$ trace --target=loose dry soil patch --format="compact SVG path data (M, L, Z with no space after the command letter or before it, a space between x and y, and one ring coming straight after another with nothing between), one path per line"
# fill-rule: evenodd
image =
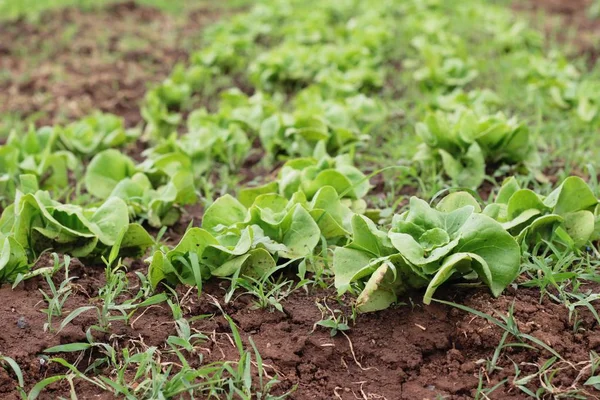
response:
M203 8L187 14L185 18L168 15L156 9L139 5L131 1L92 11L85 11L69 8L44 14L41 21L34 23L22 21L0 23L0 114L14 114L25 118L33 116L39 125L58 123L80 118L97 109L124 117L129 127L140 123L140 102L149 86L164 79L176 63L187 59L190 43L197 43L203 27L215 21L224 10Z

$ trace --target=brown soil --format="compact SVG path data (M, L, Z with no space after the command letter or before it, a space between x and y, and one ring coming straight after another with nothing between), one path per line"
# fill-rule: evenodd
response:
M360 315L347 333L331 337L328 329L313 326L316 322L324 318L316 303L350 314L351 297L336 301L334 290L313 288L307 292L296 290L283 302L284 312L253 309L253 299L246 295L237 298L233 304L221 304L236 323L249 349L247 338L252 337L262 355L267 373L280 379L276 392L283 392L298 386L291 399L434 399L472 399L481 376L484 387L491 387L507 377L510 383L514 375L513 361L522 371L521 377L534 373L551 356L548 352L518 348L507 348L497 363L502 369L487 375L481 360L491 359L503 332L486 320L441 304L423 306L418 295L405 299L408 304L377 313ZM509 290L496 301L482 288L465 289L448 287L438 297L465 305L492 315L504 314L513 303L515 318L521 331L534 336L551 346L569 362L555 364L562 368L552 382L558 390L581 388L590 373L586 368L590 350L600 351L600 328L591 314L584 312L579 315L579 325L576 333L565 306L554 304L546 298L540 303L540 291L529 289ZM39 311L44 305L39 289L48 290L43 279L35 278L12 290L8 287L0 288L0 353L13 358L21 365L28 389L45 377L65 371L55 365L46 368L40 365L40 355L46 347L85 340L85 330L97 321L92 313L82 314L58 334L43 332L46 316ZM186 317L209 314L213 317L193 322L192 326L211 338L200 345L205 362L237 359L237 349L233 346L229 326L213 301L222 302L228 282L214 281L207 284L199 300L193 288L186 297L187 288L179 287L178 291ZM166 337L176 334L171 313L166 305L152 307L135 317L130 327L120 323L113 324L111 334L103 339L121 347L157 346L164 351ZM75 282L76 290L65 305L66 312L83 305L96 304L97 289L105 283L102 268L86 267L74 262L70 276L80 276ZM0 397L9 400L18 399L13 375L0 369ZM507 382L489 395L489 399L524 399L529 397ZM76 388L79 398L113 398L111 394L101 392L95 387L77 380ZM40 398L51 399L68 395L68 383L52 384ZM145 268L136 261L128 274L132 285L138 284L133 271ZM87 353L78 367L83 368L90 362ZM76 354L61 355L74 363ZM588 392L588 398L600 398L598 392ZM163 352L163 360L169 360L169 355ZM55 318L53 325L58 326L60 318Z
M543 27L547 34L556 34L559 40L570 43L574 48L576 55L586 56L589 60L591 66L595 65L596 60L600 54L600 43L598 40L600 33L600 17L592 18L589 14L589 8L593 0L529 0L527 1L516 1L513 6L516 10L526 12L542 12L550 16L555 16L559 18L554 21L546 21L546 26Z
M23 117L34 117L40 125L57 123L80 118L97 109L123 116L128 126L136 125L141 121L139 104L149 86L164 79L176 63L188 59L188 42L198 38L202 27L216 20L219 13L213 9L202 9L188 14L185 20L165 14L156 9L142 6L130 1L94 11L85 12L74 8L70 8L45 14L40 22L34 24L23 21L0 24L0 115L14 113Z

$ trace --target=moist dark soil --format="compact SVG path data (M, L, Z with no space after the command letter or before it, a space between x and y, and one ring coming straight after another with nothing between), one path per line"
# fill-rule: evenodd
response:
M498 362L498 370L487 374L485 360L491 360L504 331L484 319L443 304L422 305L418 292L404 299L407 304L376 313L359 315L347 333L331 337L329 329L314 326L316 322L330 316L321 312L325 306L350 315L351 297L337 299L333 289L313 288L295 291L282 302L284 312L255 309L253 297L241 295L231 304L224 304L223 299L229 283L225 281L210 281L199 299L195 290L181 286L177 288L186 318L210 314L208 318L192 322L192 327L210 337L199 346L205 362L238 359L238 350L233 346L230 327L215 304L216 300L237 324L247 348L251 349L247 338L252 337L263 358L267 374L280 377L274 393L282 393L296 387L291 399L471 399L480 381L484 387L491 387L505 379L509 381L487 396L491 399L525 399L529 397L511 384L516 364L521 370L521 377L534 373L553 355L546 351L517 347L504 349ZM461 304L497 317L513 307L515 319L521 332L537 338L550 346L568 361L555 364L560 369L552 381L557 392L582 388L590 373L587 363L590 351L600 351L600 328L590 312L580 312L576 319L570 319L566 307L554 303L534 289L509 289L499 299L493 299L484 288L450 287L439 292L439 298ZM39 311L46 306L38 289L48 290L45 280L33 278L13 290L7 286L0 289L0 354L14 358L22 367L27 389L45 377L65 371L54 364L48 368L41 364L43 350L51 346L85 341L85 330L97 321L93 312L82 314L59 333L44 332L43 327L48 318ZM115 323L104 340L119 348L156 346L164 352L167 337L176 333L170 309L164 304L151 307L133 317L130 325ZM74 282L74 291L64 307L65 314L78 307L98 303L94 298L105 282L103 268L73 262L70 275L79 277ZM82 381L76 381L77 395L82 399L111 399L112 395ZM18 399L13 374L0 369L0 398ZM68 383L52 384L40 398L53 399L69 395ZM144 272L145 265L134 261L128 273L132 294L137 290L136 270ZM77 365L82 369L90 363L91 354L85 354ZM587 399L600 398L600 393L587 390ZM71 362L76 362L76 354L59 354ZM47 256L37 267L46 266L51 260ZM52 325L57 328L62 318L55 318ZM510 336L506 343L517 341Z
M34 119L38 125L56 124L80 118L96 110L113 113L124 117L128 126L135 126L141 121L140 104L148 87L166 77L177 62L186 61L191 42L197 44L203 27L218 19L223 10L208 8L200 9L181 17L172 16L155 9L129 1L93 11L85 11L69 8L44 14L41 21L33 23L24 20L0 23L0 114L14 114L24 118Z

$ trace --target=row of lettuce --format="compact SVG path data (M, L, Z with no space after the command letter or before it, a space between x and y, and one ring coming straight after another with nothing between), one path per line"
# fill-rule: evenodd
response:
M411 197L408 210L389 219L381 217L376 210L367 210L360 196L366 191L356 188L368 181L359 178L360 173L341 159L335 159L324 169L308 160L297 160L283 168L278 181L261 187L242 190L237 199L229 195L221 196L205 211L201 227L190 228L172 250L156 250L149 260L149 281L156 288L161 281L198 285L212 277L245 277L261 278L283 264L333 273L339 294L349 290L360 292L357 305L360 312L380 310L395 302L398 296L411 289L426 288L424 302L429 303L436 289L446 281L467 280L482 281L497 296L518 276L522 256L540 252L550 245L576 251L600 238L600 203L586 183L579 177L569 177L548 196L541 196L530 190L521 188L514 178L507 179L493 201L483 208L469 192L455 192L446 196L435 206L415 197ZM26 271L36 255L48 249L90 260L102 259L110 264L120 257L141 257L155 242L141 225L130 222L127 204L119 197L111 196L98 207L87 208L53 201L47 192L29 186L31 193L18 192L16 201L4 211L0 223L2 254L0 258L0 279L10 281ZM338 183L338 187L316 184L321 180Z
M508 164L536 171L541 167L537 147L552 132L532 131L517 115L538 115L542 118L566 118L590 132L600 124L598 79L584 76L558 52L546 53L541 35L502 7L476 1L453 4L432 0L382 1L375 4L350 1L334 2L281 0L261 3L248 12L216 25L206 36L204 48L191 56L188 66L179 65L168 79L148 93L144 105L147 135L159 143L180 127L185 111L214 91L236 84L259 99L276 99L274 106L290 113L274 112L272 107L256 107L248 125L248 110L241 110L244 131L251 140L258 136L264 149L272 156L309 156L316 141L327 140L329 152L346 152L350 146L367 149L382 126L388 125L398 110L391 110L378 99L389 97L385 86L400 87L399 95L412 99L406 105L407 122L401 128L414 131L422 143L418 151L404 151L423 170L442 171L455 185L476 188L483 182L490 167ZM221 128L238 124L238 109L230 103L217 112ZM506 93L497 69L518 83L519 90ZM470 50L476 47L490 58L475 59ZM478 21L474 29L468 21ZM352 121L347 115L360 116Z
M367 152L374 135L395 116L385 101L385 82L392 78L409 79L419 91L415 130L422 143L411 155L422 174L441 169L455 185L476 188L483 182L488 166L505 164L534 170L539 167L536 136L523 121L500 110L508 106L493 90L473 88L485 71L469 55L467 39L450 30L454 18L479 17L493 50L522 61L516 75L527 88L526 105L547 102L588 124L597 123L597 90L560 56L542 57L540 36L496 7L471 0L451 7L435 0L385 1L377 2L276 0L258 4L250 11L218 24L206 36L207 45L191 56L188 66L178 65L167 80L147 93L142 109L145 130L126 130L118 117L99 113L65 127L54 126L12 134L0 150L0 194L6 207L0 219L0 281L12 281L25 272L40 253L48 249L90 260L111 263L120 257L141 257L156 243L141 225L158 228L178 222L182 207L199 202L201 180L218 164L236 172L257 142L267 163L287 159L274 182L220 197L205 211L201 228L191 228L172 251L157 251L151 256L149 277L155 287L161 282L197 284L213 276L258 277L289 260L293 266L334 273L338 292L359 292L358 309L368 311L385 308L408 289L426 287L425 302L429 302L436 288L449 279L480 279L497 296L518 274L521 257L550 242L576 251L599 237L598 201L584 180L570 177L547 197L519 187L516 179L507 179L492 203L483 208L468 192L452 193L435 206L413 197L406 212L389 218L367 208L368 178L353 165L351 154ZM150 145L135 160L119 150L138 139ZM199 99L220 93L217 109L194 108ZM64 190L74 185L77 196ZM400 60L403 68L392 68Z
M149 175L149 182L138 175L136 192L150 202L149 197L164 197L167 204L179 199L184 204L195 201L193 195L180 196L179 187L198 186L201 177L218 163L236 172L255 143L259 143L268 164L278 158L313 156L315 147L322 142L330 155L368 151L381 127L389 125L395 114L381 97L382 83L395 74L418 84L419 102L414 108L414 129L422 144L416 150L407 150L424 177L441 170L455 185L476 188L482 183L489 169L503 164L535 170L540 166L537 150L538 132L532 133L525 122L500 110L512 108L490 89L474 89L480 68L490 63L477 63L469 58L467 40L451 29L453 18L477 17L486 22L483 34L494 45L490 48L508 53L498 60L517 58L523 70L514 75L527 86L526 104L551 101L556 107L574 109L584 122L595 123L597 111L593 81L582 80L575 67L558 56L543 57L531 49L540 48L540 38L501 8L469 1L450 9L438 1L379 2L375 5L352 2L303 2L292 0L280 0L261 3L248 12L216 25L206 37L208 45L190 58L190 65L176 67L171 77L148 93L142 112L147 122L144 137L152 146L141 155L145 161L126 171L115 171L114 181L133 177L132 171ZM84 174L82 165L99 152L135 141L141 132L124 129L122 121L113 115L97 114L65 127L48 127L26 133L15 132L0 149L0 192L6 203L12 201L21 174L37 175L40 188L51 190L66 187L68 183L80 182ZM184 127L180 126L195 98L208 96L213 85L217 84L221 99L216 110L196 109L189 114ZM342 83L332 78L316 79L324 71L348 77L377 75L370 85ZM254 95L247 95L236 88L221 90L236 79L246 81ZM149 218L154 226L163 223L161 214L169 214L169 210L154 210ZM143 203L141 215L158 206ZM399 61L403 62L401 73L390 66ZM488 18L492 10L499 12L497 20ZM161 112L152 112L150 104L157 104ZM98 199L106 198L109 193L94 193ZM461 65L473 66L464 74ZM177 215L173 212L165 221L172 221ZM198 76L207 76L200 84L196 82ZM303 62L302 54L312 59ZM541 110L553 113L552 107Z

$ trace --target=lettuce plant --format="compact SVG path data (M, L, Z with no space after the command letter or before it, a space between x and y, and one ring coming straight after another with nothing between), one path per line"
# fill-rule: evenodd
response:
M600 82L594 79L589 79L587 80L582 80L577 87L576 91L568 94L567 99L574 108L576 107L576 115L584 122L591 122L596 119L600 111Z
M176 127L180 124L182 117L180 113L169 108L165 100L160 95L161 91L155 88L146 93L141 111L141 114L146 123L144 131L144 136L149 139L156 141L167 136L176 130ZM162 84L167 85L168 83Z
M193 112L188 119L188 130L191 131L202 129L206 124L216 125L222 128L228 128L233 125L240 126L250 137L258 134L262 121L275 113L282 108L283 100L278 96L271 96L261 92L257 92L252 96L248 96L236 88L223 91L220 95L220 100L218 109L215 113L210 113L205 109L200 109Z
M195 180L214 167L215 162L227 165L231 171L238 168L246 157L251 147L250 141L246 133L239 124L232 124L225 129L212 122L202 122L205 115L192 113L188 121L190 129L187 133L179 136L175 134L144 152L146 159L141 166L161 164L166 160L185 160L193 174Z
M465 108L471 108L476 114L481 115L489 114L490 110L497 109L498 107L503 105L502 99L494 92L488 89L478 89L467 91L462 90L464 89L456 89L450 93L437 96L432 99L431 106L435 109L439 109L447 112L451 112Z
M60 130L59 128L60 143L64 148L76 154L86 156L91 156L102 150L112 148L120 147L135 140L139 133L135 130L129 130L125 129L123 119L113 114L102 113L98 112L83 119L73 123Z
M246 157L251 147L250 138L256 136L263 120L277 111L276 102L260 93L250 97L235 89L222 92L218 110L212 114L203 108L191 112L187 120L187 131L184 135L171 134L165 139L161 140L153 147L147 150L144 154L147 158L154 160L176 156L187 158L191 161L196 179L213 166L214 161L225 164L232 170L237 169Z
M490 13L487 9L476 6L472 10L480 10L478 16L485 20L485 28L492 36L496 48L506 51L516 51L522 49L538 51L543 48L544 38L541 32L531 28L527 22L523 20L516 20L512 14Z
M349 95L359 92L368 92L381 88L383 84L384 72L381 65L388 55L387 46L394 37L395 22L390 16L390 8L386 5L377 7L362 5L345 6L322 3L308 7L294 3L294 13L288 13L285 17L290 20L280 24L284 40L268 50L259 54L249 67L250 79L253 84L262 90L273 92L278 90L297 89L316 83L325 86L332 90Z
M261 54L250 66L250 79L255 86L265 91L271 92L281 89L298 89L315 83L318 75L324 70L335 70L355 77L353 91L368 91L382 84L383 78L380 66L381 60L369 48L352 43L324 44L307 45L291 42L284 42L279 46ZM365 80L356 79L359 75ZM362 71L357 73L353 71Z
M264 120L261 125L259 135L263 147L269 155L282 153L292 156L310 156L320 142L324 143L328 153L334 155L342 152L348 148L368 139L367 133L372 126L383 121L386 116L386 111L381 105L372 99L362 95L337 100L331 99L325 100L316 87L299 94L295 102L293 113L277 113Z
M84 180L88 192L102 200L116 197L124 200L129 207L130 214L142 219L146 219L151 226L158 227L175 224L179 219L180 212L177 206L196 203L197 199L190 161L184 157L180 157L176 155L167 155L153 160L149 159L141 164L137 165L128 157L115 150L105 150L94 157L87 168Z
M298 260L310 257L323 238L330 244L345 238L349 233L349 223L352 212L339 201L337 192L331 187L327 186L321 189L309 203L300 191L289 200L279 195L271 193L261 195L255 198L251 206L247 207L233 197L226 195L216 200L205 212L202 223L202 228L190 228L175 248L167 252L157 251L150 260L149 277L154 287L164 279L171 283L183 282L191 284L198 284L204 279L235 275L247 275L258 277L275 266L281 259L290 260Z
M539 55L532 55L524 52L516 55L515 65L521 66L516 71L516 76L523 80L526 85L529 96L529 102L536 102L540 101L551 104L562 109L568 109L571 107L570 100L576 92L580 77L580 73L574 65L570 63L566 58L557 54L552 54L551 57L543 57Z
M5 144L0 146L0 193L11 202L14 198L20 175L29 174L36 177L41 187L48 190L62 189L68 186L70 173L78 169L80 164L78 159L69 151L57 150L58 130L50 127L45 127L38 130L32 127L24 134L18 134L15 130L10 134Z
M277 181L259 187L247 188L240 191L239 200L246 206L250 206L258 195L269 193L277 193L289 199L300 190L310 201L323 186L332 186L342 197L353 201L360 200L367 194L371 187L365 175L353 165L350 155L346 154L330 158L326 153L322 142L315 150L314 157L292 159L286 162L280 169Z
M225 23L217 23L208 28L205 33L206 41L205 46L191 55L190 60L193 66L213 69L215 75L235 74L244 70L260 48L259 39L267 40L271 37L280 35L275 31L277 26L284 26L287 20L292 20L288 6L280 4L257 4L248 13L233 17Z
M191 54L188 68L178 64L167 79L149 91L144 100L141 112L146 123L145 136L153 141L157 141L170 135L182 121L181 110L186 108L194 94L212 92L230 82L227 75L240 73L245 69L259 47L255 40L261 35L269 35L272 28L273 20L278 20L277 8L273 7L255 6L251 12L243 17L237 17L225 24L215 24L205 32L206 42L202 49ZM226 81L221 84L220 80Z
M412 289L426 288L423 300L428 305L436 289L448 280L467 279L479 279L489 287L494 296L498 296L518 275L521 254L519 246L513 237L496 221L481 213L477 203L468 193L458 192L448 196L433 209L426 202L415 197L411 198L409 210L402 214L394 216L391 228L387 233L380 231L366 216L354 215L352 219L353 236L349 245L335 249L333 265L335 276L335 284L339 293L344 293L355 283L359 283L362 290L357 300L358 311L366 312L384 309L397 301L397 297Z
M179 112L190 102L193 92L206 85L206 82L210 81L212 77L212 72L202 67L191 67L187 69L182 64L177 64L168 78L148 91L145 96L141 110L141 113L146 123L145 130L145 137L153 141L158 141L176 131L177 126L182 122L182 117Z
M326 156L318 160L314 158L303 158L291 160L285 163L279 173L280 178L279 187L280 191L284 196L289 197L299 190L305 193L308 199L312 199L319 189L328 185L333 187L338 193L343 194L347 197L353 199L361 199L367 194L370 188L369 182L361 171L354 167L349 155L345 154L334 158Z
M427 114L424 121L416 125L416 131L420 138L424 141L414 159L426 165L441 162L444 172L459 186L478 187L483 181L485 176L486 164L509 163L525 163L532 166L537 164L537 153L527 126L523 123L519 123L515 118L508 118L502 113L478 115L474 110L462 107L452 112L445 112L440 110Z
M478 71L475 69L473 60L469 58L464 45L458 37L439 34L428 36L418 36L412 40L412 44L418 55L407 63L408 68L414 69L413 77L416 81L421 83L424 88L428 90L434 90L440 88L444 90L465 86L472 81L478 76Z
M543 57L526 53L520 53L515 56L514 65L519 65L516 74L526 85L528 95L527 100L529 104L547 104L563 110L572 110L581 121L588 123L596 119L600 109L600 98L598 91L600 84L594 79L584 78L575 66L569 62L567 58L557 53L553 53L548 57ZM552 113L555 109L546 107L542 109Z
M598 214L599 202L588 185L581 178L573 176L564 180L562 184L546 197L540 195L528 189L521 188L513 176L504 182L493 203L485 208L484 213L500 222L504 228L516 237L519 242L525 241L527 244L534 245L542 240L552 240L557 238L572 248L580 248L585 245L591 240L598 238L600 231L597 218Z
M6 208L0 220L3 235L9 237L9 248L19 255L18 260L22 261L19 248L13 244L18 243L31 261L36 255L49 249L58 252L82 258L96 260L106 256L111 258L142 255L149 246L153 244L153 240L140 225L129 223L127 206L120 198L112 197L98 207L86 208L69 204L62 204L51 199L47 191L37 191L36 193L18 194L14 204Z

